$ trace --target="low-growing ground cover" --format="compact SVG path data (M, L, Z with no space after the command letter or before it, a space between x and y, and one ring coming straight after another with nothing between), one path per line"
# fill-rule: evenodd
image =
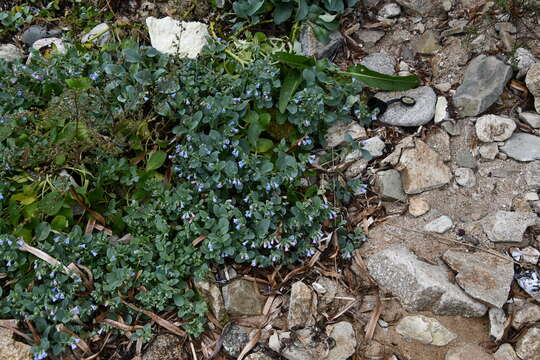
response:
M175 58L129 41L100 52L73 46L65 56L42 57L37 53L30 64L4 63L0 65L1 160L0 207L1 282L0 317L22 319L40 338L33 348L37 358L62 352L68 346L86 346L93 334L111 329L105 320L121 319L130 326L140 314L131 304L152 312L175 310L187 334L199 335L203 330L206 305L192 287L191 278L204 278L215 264L233 261L259 267L291 263L313 255L325 241L327 229L338 230L342 256L347 257L364 236L347 230L337 205L325 200L326 190L310 184L312 149L324 143L325 128L337 121L367 121L372 117L358 100L360 82L328 75L328 65L314 62L305 66L289 95L281 94L291 68L262 53L254 53L252 62L240 63L227 57L225 41L214 41L197 60ZM132 336L150 338L149 325L134 332ZM279 110L280 96L290 97L285 103Z

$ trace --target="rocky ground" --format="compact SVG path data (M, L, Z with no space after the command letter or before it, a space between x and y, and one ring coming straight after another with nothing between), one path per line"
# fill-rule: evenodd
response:
M316 359L454 360L485 359L508 360L540 360L540 278L538 264L540 250L540 15L531 11L510 13L493 2L465 0L428 1L424 0L364 0L364 11L349 13L330 45L311 44L308 34L302 34L305 53L333 57L338 64L360 63L380 72L403 75L416 74L422 79L422 87L402 93L381 93L375 95L384 101L406 95L417 101L411 108L396 102L368 128L355 125L334 127L329 135L329 148L324 152L336 154L334 162L317 164L322 169L367 181L371 193L356 197L349 209L351 223L364 229L369 237L346 268L337 262L337 255L326 258L318 254L304 267L286 269L255 276L245 267L225 267L216 275L217 281L196 284L211 305L210 329L190 354L178 337L162 333L144 351L142 360L202 358L286 359L291 360ZM363 141L373 160L362 159L360 153L340 149L344 133ZM14 346L10 339L4 347Z

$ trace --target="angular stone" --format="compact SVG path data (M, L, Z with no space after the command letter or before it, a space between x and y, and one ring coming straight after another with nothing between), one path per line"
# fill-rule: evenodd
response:
M447 110L448 102L445 96L438 96L435 111L434 120L435 124L437 124L445 120L449 120L449 115Z
M61 39L57 38L44 38L35 41L32 46L35 49L39 51L40 50L54 45L55 49L55 51L63 55L67 54L67 48L66 50L65 44ZM30 55L29 60L31 57Z
M493 340L497 342L501 340L504 335L505 328L505 324L507 320L506 314L503 309L493 307L489 309L490 331L490 336Z
M450 182L452 178L450 170L444 163L439 154L429 147L427 144L420 140L415 140L415 148L410 148L404 149L400 158L397 168L400 171L403 187L406 194L417 194L443 186Z
M468 188L474 187L476 184L476 178L473 170L469 168L457 168L454 172L456 183L461 186Z
M363 149L369 151L370 154L373 158L377 158L383 155L385 147L385 143L384 142L380 137L376 136L369 139L365 140L362 144Z
M345 177L348 179L355 179L361 176L366 170L368 166L368 161L364 159L361 159L356 161L349 166L345 172Z
M516 345L516 352L520 359L525 360L540 360L540 328L534 327L528 329L527 332L520 337Z
M527 73L530 67L538 61L531 52L527 49L522 48L518 48L515 52L514 57L514 62L510 65L514 65L518 68L518 73L516 76L517 80L524 78Z
M427 213L430 209L429 203L423 199L416 197L410 199L409 204L409 212L412 216L417 217L421 216Z
M462 149L457 151L456 156L456 164L460 167L466 168L473 169L477 167L477 162L475 157L469 149Z
M445 215L444 215L432 221L425 225L424 230L424 231L442 234L449 230L453 227L453 223L451 218Z
M355 352L357 342L355 332L353 326L348 322L343 321L326 327L326 332L329 337L334 340L336 346L332 347L324 359L329 360L345 360L350 358Z
M516 123L512 119L496 115L484 115L477 120L475 126L477 136L481 142L501 142L510 138L517 127Z
M234 316L251 315L261 315L266 300L259 293L254 282L242 279L238 279L233 281L222 288L222 290L225 307L228 313Z
M537 264L540 257L540 252L535 247L530 246L520 249L512 249L510 253L513 258L517 261L521 261L527 263L535 265ZM540 199L537 193L533 192L532 194L535 198L529 201L536 201ZM529 200L526 197L525 200Z
M13 334L10 330L0 327L0 359L11 360L32 360L32 355L31 346L25 344L14 340L13 338ZM0 325L16 325L15 321L5 320L0 320Z
M487 353L483 348L478 345L474 344L468 344L450 349L445 356L445 360L493 360L493 356Z
M227 354L236 358L241 352L245 346L249 342L250 336L250 329L233 323L231 323L223 330L223 348Z
M376 174L375 183L375 190L380 196L383 200L391 200L406 201L407 197L403 190L401 178L400 173L396 170L393 169L389 170L381 171Z
M394 246L369 257L366 262L370 274L384 291L389 292L396 296L407 311L431 311L440 315L456 315L468 317L482 317L487 311L486 306L474 300L464 293L460 288L449 281L447 270L441 265L432 265L421 261L404 246Z
M175 360L180 359L185 355L182 345L182 341L179 337L172 334L163 334L155 337L155 338L147 349L142 356L142 360Z
M346 134L350 135L353 140L357 140L366 138L367 134L364 128L358 123L354 121L349 123L339 122L334 124L328 129L327 134L325 138L327 144L326 145L327 148L333 148L346 143Z
M396 2L414 14L417 14L423 16L430 16L443 14L445 12L442 1L422 0L396 0Z
M394 75L395 73L396 60L392 57L383 53L374 53L365 57L361 60L360 64L370 69L370 70L389 75Z
M519 212L500 211L491 214L482 220L482 225L483 229L491 242L498 243L518 243L522 241L524 233L528 227L535 225L538 221L537 215L531 212Z
M523 121L529 125L533 128L537 129L540 128L540 115L535 113L529 112L521 112L519 115L519 119Z
M455 278L458 285L468 294L474 298L492 306L500 308L504 305L507 300L514 274L513 263L511 259L505 260L491 254L482 252L476 253L469 253L458 250L450 249L443 254L443 259L452 269L458 273Z
M489 108L501 95L507 83L511 78L513 73L512 68L496 58L492 56L479 55L470 62L466 69L463 82L458 88L453 98L454 105L461 116L465 117L472 116L477 116Z
M365 30L363 29L359 31L358 30L357 34L359 38L364 44L368 46L372 46L376 44L383 36L384 38L385 32L383 31L369 30Z
M18 48L15 45L11 44L1 44L0 47L0 60L3 60L7 62L12 62L17 60L21 60L24 56L24 53Z
M415 340L427 345L442 346L446 346L457 338L457 335L451 332L438 321L435 319L420 315L415 316L407 316L401 319L396 327L396 331L403 336L409 339Z
M540 137L532 135L527 133L518 132L514 133L512 137L506 141L504 145L499 149L510 157L518 161L525 162L536 160L540 160Z
M421 35L417 40L413 42L414 49L416 53L423 54L432 54L441 48L437 37L435 33L430 30Z
M535 63L530 66L527 73L525 80L525 82L530 93L536 98L540 97L540 63Z
M490 160L494 160L499 152L498 144L494 143L489 143L487 144L483 144L479 146L479 152L482 158L485 159Z
M99 45L99 46L103 46L112 39L112 36L107 23L101 23L92 28L88 33L84 34L81 40L81 43L86 43L90 41Z
M442 160L446 162L451 160L450 137L446 131L441 128L437 127L432 127L426 137L425 142L432 148L441 156Z
M512 327L518 330L526 326L531 325L535 323L540 321L540 306L532 303L527 303L517 309L517 310L514 314L512 320Z
M495 360L520 360L515 352L515 351L511 345L506 343L507 344L502 344L499 348L493 355Z
M195 286L198 291L205 300L209 305L212 312L216 318L220 321L224 319L226 315L226 311L224 305L224 301L220 289L214 284L207 281L196 281Z
M256 353L253 353L249 355L244 359L246 360L273 360L272 358L265 354L260 352Z
M414 98L417 103L413 106L405 106L399 102L389 105L387 111L378 119L383 123L394 126L413 127L424 125L431 121L434 117L437 98L435 93L431 87L426 86L422 86L412 90L397 92L376 93L376 97L385 101L406 96Z
M169 17L158 19L154 17L148 17L146 20L151 43L154 48L160 52L180 56L178 57L196 58L206 44L209 36L207 25L199 22L181 22Z
M316 321L315 317L316 311L316 304L317 298L309 287L299 280L292 285L290 299L287 321L288 319L288 327L290 330L314 326Z
M378 17L379 16L386 19L391 18L398 17L401 13L401 9L399 5L395 3L388 3L383 6L378 13Z

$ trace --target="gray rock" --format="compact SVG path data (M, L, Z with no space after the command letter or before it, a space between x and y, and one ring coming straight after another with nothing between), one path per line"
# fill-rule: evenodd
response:
M446 30L444 30L441 34L442 37L446 37L464 34L466 32L467 28L468 21L466 20L453 20L455 21L451 21L450 20L449 25L451 27Z
M384 38L385 32L383 31L371 30L367 30L363 29L357 32L359 38L364 44L368 46L372 46L376 44L383 36Z
M487 353L481 346L474 344L466 344L461 346L449 349L445 357L445 360L493 360L493 356Z
M533 128L537 129L540 128L540 115L536 113L528 112L522 112L519 114L519 118Z
M423 54L432 54L441 49L438 38L433 31L429 30L422 34L418 39L413 42L413 46L416 53Z
M209 34L207 25L200 22L181 22L168 16L160 19L153 17L149 17L145 20L148 30L152 47L161 52L181 57L196 58L208 41Z
M350 135L353 140L365 139L368 136L364 128L357 122L353 121L348 123L340 122L335 123L329 128L325 137L326 143L326 148L333 148L341 145L346 143L346 134Z
M441 265L432 265L421 261L404 246L394 246L369 257L366 262L370 274L375 280L383 291L389 292L396 296L407 311L431 311L440 315L456 315L470 317L482 317L487 311L486 306L474 300L464 293L460 288L449 281L446 269Z
M239 315L261 315L265 301L264 297L260 295L254 282L242 279L237 279L226 285L222 289L224 304L228 313L234 316Z
M498 144L494 143L489 143L487 144L483 144L479 146L479 152L482 158L485 159L490 160L494 160L499 152Z
M442 346L446 346L457 338L457 335L453 333L441 324L435 319L420 315L415 316L407 316L401 319L396 327L396 331L403 336L409 339L415 340L419 342L427 345Z
M391 18L398 17L401 13L401 9L399 5L395 3L388 3L383 6L378 13L378 17L379 16L386 19Z
M493 307L489 309L488 315L489 313L490 329L490 335L491 339L497 342L501 340L504 335L505 328L505 324L507 319L505 312L499 308Z
M407 148L403 150L396 169L400 171L404 192L407 194L417 194L443 186L451 181L452 175L449 168L445 165L439 154L421 140L415 140L415 148Z
M345 177L348 179L355 179L361 176L366 170L368 166L368 161L364 159L361 159L356 161L349 166L345 172Z
M369 151L370 155L374 158L377 158L383 155L385 147L385 143L384 142L379 136L375 136L366 140L362 143L363 147L363 149Z
M520 359L525 360L540 360L540 328L534 327L528 329L527 332L520 337L516 345L516 352Z
M0 326L0 359L19 360L32 360L32 355L31 346L15 340L13 337L13 332ZM15 327L17 323L13 320L0 320L0 325L9 325Z
M437 98L435 93L431 87L423 86L415 89L401 92L388 92L376 94L376 97L384 101L386 101L404 96L413 97L416 101L416 105L409 107L398 102L390 105L386 111L379 119L383 123L394 126L413 127L424 125L431 121L434 117Z
M392 169L390 170L381 171L376 174L375 183L375 190L380 196L383 200L396 200L405 202L407 199L407 197L403 190L401 178L400 173L396 170Z
M512 327L518 330L526 326L532 325L535 323L540 321L540 306L532 303L526 303L515 311L513 315L512 322Z
M430 222L424 226L424 231L442 234L449 230L453 227L453 223L451 218L445 215L444 215Z
M507 344L502 344L499 348L493 355L495 360L519 360L515 351L511 345L506 343Z
M527 73L530 67L538 61L531 52L527 49L522 48L518 48L515 52L513 57L511 65L515 65L518 69L518 73L516 76L517 79L523 79Z
M540 188L540 162L536 161L528 164L528 165L525 172L525 180L527 185L529 189L539 190Z
M335 55L337 51L343 44L343 37L339 31L336 31L330 34L328 43L326 44L321 43L316 37L311 26L306 25L301 28L299 39L301 46L301 51L304 56L314 56L318 59L328 58L332 59Z
M468 188L474 187L476 184L476 177L473 170L469 168L457 168L454 172L456 183L461 186Z
M409 212L412 216L417 217L421 216L425 214L430 210L430 206L428 202L418 197L414 197L410 199L409 204Z
M57 29L48 30L44 27L39 25L32 25L21 34L21 40L28 46L32 46L35 41L45 38L56 37L61 34L61 31Z
M417 14L423 16L428 16L444 14L445 10L443 6L443 1L421 0L396 0L401 6L406 8L406 9L414 14Z
M345 360L355 353L356 344L357 344L355 332L351 324L347 322L341 322L339 323L327 326L324 333L315 328L300 329L294 333L277 331L269 338L269 347L286 359L291 360L311 360L315 359L326 360ZM334 344L333 348L329 348L329 344Z
M350 358L355 353L357 342L355 332L353 326L348 322L343 321L326 327L326 334L335 342L335 346L331 348L327 356L323 359L330 360L345 360Z
M529 212L519 212L499 211L489 215L481 221L483 229L491 242L498 243L518 243L522 241L524 233L528 227L535 225L538 220L536 214Z
M531 94L536 98L540 97L540 63L535 63L530 66L527 73L525 80L528 89Z
M481 142L501 142L506 140L510 138L517 126L515 122L511 119L506 117L495 115L485 115L481 117L476 121L475 126L477 136Z
M142 360L172 360L181 359L184 355L184 351L182 345L182 341L179 337L172 334L163 334L155 337L155 338L147 349L142 356Z
M18 48L15 45L11 44L1 44L0 47L0 60L2 60L8 62L12 62L17 60L21 60L24 56L24 53Z
M456 154L456 164L460 167L466 168L473 169L477 167L477 162L474 155L472 153L469 149L466 149L462 150L458 150Z
M55 51L56 52L64 56L67 52L66 43L65 45L64 41L58 38L44 38L35 41L31 47L39 51L45 48L54 47ZM27 60L27 63L30 63L34 54L30 53Z
M300 328L304 328L314 326L316 321L315 317L317 304L317 298L310 288L299 280L292 285L290 298L288 315L287 319L288 323L288 328L292 330Z
M365 57L361 60L360 64L365 66L371 70L381 73L390 75L394 75L395 73L396 60L392 57L383 53L374 53Z
M448 104L447 98L443 96L439 96L437 99L435 110L434 119L435 124L437 124L445 120L449 120L449 115L447 110Z
M440 155L443 161L446 162L451 160L450 137L447 132L442 129L438 127L432 127L429 132L425 138L425 142Z
M216 318L220 321L224 319L226 315L223 298L220 289L216 285L207 281L196 281L195 286L198 291L205 300L209 305L212 312Z
M109 30L109 26L105 23L101 23L92 28L88 33L84 34L81 40L81 43L86 43L90 41L93 43L100 45L98 46L103 46L112 39L111 33Z
M227 354L236 358L238 356L249 341L250 337L250 329L233 323L230 323L223 331L223 348Z
M536 160L540 160L540 137L532 135L527 133L517 132L511 138L506 141L504 145L500 147L500 151L501 151L510 157L518 161L525 162Z
M258 353L253 353L247 356L246 356L245 360L273 360L272 358L265 354L260 352L256 352Z
M531 246L527 246L527 247L519 249L517 248L511 249L510 253L513 258L517 261L521 261L527 263L535 265L537 264L540 257L540 252L535 248ZM524 200L529 201L535 201L539 200L539 196L536 192L532 192L524 195ZM528 194L535 196L531 199L527 199Z
M501 95L507 83L511 78L513 73L512 68L496 58L492 56L479 55L470 62L466 69L463 82L458 88L453 98L453 102L459 114L464 117L471 116L477 116L489 108Z
M492 306L500 308L504 305L507 300L514 274L513 263L509 257L508 261L501 258L487 253L469 253L459 250L449 249L443 256L443 260L455 271L459 273L456 276L456 281L465 292L474 298Z

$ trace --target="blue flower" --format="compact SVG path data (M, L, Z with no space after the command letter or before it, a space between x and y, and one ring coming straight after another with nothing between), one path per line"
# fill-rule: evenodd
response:
M97 256L97 252L93 251L91 251L92 256L95 256L93 257Z
M251 211L246 211L244 215L246 216L244 217L251 218L252 216L252 215Z
M377 115L372 115L371 119L372 121L376 121L377 119Z
M186 99L185 102L186 105L190 105L190 103L189 99Z
M86 247L86 245L84 244L80 244L79 247L81 249L85 249Z
M243 168L245 166L245 162L242 160L238 162L238 166L241 168Z
M99 76L100 75L95 72L89 75L89 76L91 80L95 81Z
M42 360L46 358L47 358L47 353L44 351L42 351L42 352L36 355L34 355L34 360Z

